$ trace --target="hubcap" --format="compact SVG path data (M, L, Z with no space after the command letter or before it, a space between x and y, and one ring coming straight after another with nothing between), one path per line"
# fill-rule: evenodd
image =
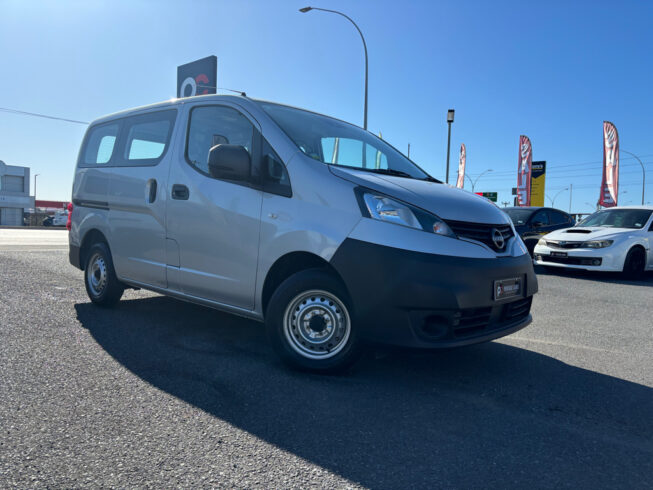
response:
M336 355L345 347L351 332L351 326L349 314L343 303L334 294L321 290L312 290L297 295L289 304L284 315L284 333L289 344L295 351L304 357L312 359L326 359Z
M90 289L94 296L100 296L105 288L107 283L107 269L105 259L99 254L95 254L91 259L87 268L87 282Z

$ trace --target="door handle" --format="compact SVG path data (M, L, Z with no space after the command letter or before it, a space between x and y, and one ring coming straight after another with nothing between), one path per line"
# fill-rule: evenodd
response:
M151 179L148 181L149 189L149 203L153 203L156 199L157 191L157 182L155 179Z
M187 186L180 184L174 184L172 187L172 199L179 200L189 200L189 190Z

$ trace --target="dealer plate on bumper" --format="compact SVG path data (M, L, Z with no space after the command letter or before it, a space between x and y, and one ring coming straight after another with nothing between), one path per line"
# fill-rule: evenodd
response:
M553 251L549 254L553 257L560 257L564 258L568 257L568 256L567 252L559 252Z
M522 282L521 278L511 278L507 279L498 280L494 281L494 300L500 300L517 296L521 295L522 289Z

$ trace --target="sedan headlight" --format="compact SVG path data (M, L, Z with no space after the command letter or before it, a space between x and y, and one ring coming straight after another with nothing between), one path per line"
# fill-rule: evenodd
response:
M445 222L436 216L432 214L415 207L378 193L360 189L357 193L363 214L367 217L387 222L453 238L457 238L456 236Z
M594 241L589 241L583 242L582 247L585 248L595 248L595 249L608 247L608 246L612 245L614 241L612 240L592 240Z
M547 244L546 240L544 238L540 238L537 243L538 246L546 246Z

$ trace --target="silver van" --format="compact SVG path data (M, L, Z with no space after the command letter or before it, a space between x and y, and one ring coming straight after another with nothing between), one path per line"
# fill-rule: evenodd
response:
M513 333L530 323L531 300L538 287L530 256L507 215L486 199L440 183L383 140L358 127L333 118L284 105L237 96L208 95L175 100L118 113L96 120L89 127L81 147L74 179L70 225L70 263L84 271L86 289L93 304L114 306L126 288L143 288L264 322L271 342L283 359L294 367L321 372L340 370L353 363L366 341L427 348L453 347L487 341Z

